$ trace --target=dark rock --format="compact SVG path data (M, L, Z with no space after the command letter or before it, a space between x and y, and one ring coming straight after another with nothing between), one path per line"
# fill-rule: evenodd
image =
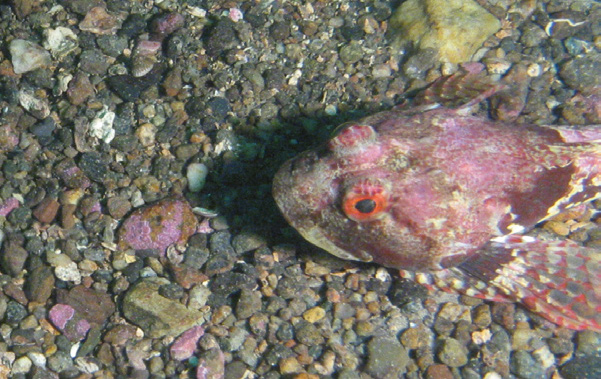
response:
M261 294L259 291L246 289L242 289L235 309L238 319L245 319L251 317L255 313L261 310L262 306Z
M1 253L0 260L0 264L3 269L9 274L16 277L21 273L25 266L25 263L29 255L27 251L20 245L19 241L15 241L9 238L7 242L5 242Z
M538 378L543 379L547 377L541 364L536 361L527 351L522 350L514 351L511 357L511 372L520 378L527 379L536 379Z
M70 291L62 290L57 291L57 303L67 304L73 307L77 312L81 313L82 317L91 323L95 323L101 326L115 311L115 305L110 295L106 293L84 287L83 285L73 287Z
M571 360L561 367L560 374L566 379L592 379L601 377L601 354L599 353L589 355L577 355Z
M38 205L33 212L33 216L40 222L49 224L55 219L59 209L60 203L54 198L50 197L46 197L42 202L38 204Z
M107 163L104 158L100 153L96 152L86 152L81 155L79 166L85 175L92 180L101 183L105 178L107 174L108 168Z
M406 371L406 367L411 362L405 349L397 339L393 337L375 337L370 340L367 347L368 351L368 357L365 369L367 373L376 378L393 377L401 377Z
M6 323L11 324L16 324L25 318L28 314L27 310L24 306L13 300L9 300L7 304L5 315L4 319Z
M234 29L234 22L228 19L221 19L210 32L208 39L206 42L206 50L208 55L216 57L224 54L226 50L236 46L239 42Z
M51 268L47 266L38 266L29 273L25 286L26 295L30 301L44 304L50 297L55 284L55 278Z
M81 53L79 67L81 70L93 75L97 75L101 76L105 75L110 65L108 58L98 49L89 49L91 50L86 50Z

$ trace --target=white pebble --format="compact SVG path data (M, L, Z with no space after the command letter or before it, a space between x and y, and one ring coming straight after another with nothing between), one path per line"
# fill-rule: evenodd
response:
M57 278L63 281L70 282L77 284L81 283L81 274L75 262L71 262L71 263L63 266L59 266L55 268L55 274Z
M32 364L31 360L26 356L24 356L19 358L13 363L12 370L12 374L25 374L29 372L31 368Z
M90 123L90 132L91 136L95 137L102 140L107 144L111 142L115 136L115 130L113 129L113 125L115 117L115 113L110 111L104 106L104 109L98 112L95 119Z
M34 365L38 367L45 367L47 362L46 358L43 353L32 351L31 351L27 353L27 355Z
M51 64L51 57L49 53L40 46L27 40L20 39L16 39L11 42L9 47L13 69L16 74L22 74L40 68L45 67Z
M188 187L191 192L197 192L201 191L205 184L207 175L208 175L208 170L207 166L201 163L192 163L188 165L186 174L188 182Z
M50 51L55 58L60 59L67 55L78 47L78 38L72 30L66 27L60 27L60 26L55 29L50 28L43 31L46 37L46 41L44 43L44 47Z

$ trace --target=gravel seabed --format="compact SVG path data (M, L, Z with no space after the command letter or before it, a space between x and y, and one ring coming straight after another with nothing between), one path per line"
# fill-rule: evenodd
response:
M271 180L280 163L326 138L338 124L397 104L408 94L457 67L438 63L431 51L405 51L391 46L387 22L399 1L214 1L14 0L0 6L0 234L0 377L25 378L321 378L568 378L601 377L601 335L590 331L576 332L560 328L514 304L494 304L475 299L429 292L378 266L340 260L306 243L281 217L270 195ZM518 64L528 67L530 80L519 121L541 124L601 124L601 5L595 1L526 1L490 0L491 10L505 19L504 33L491 37L475 56L491 71L506 70ZM590 212L575 212L532 232L551 238L571 238L590 246L600 246L601 227ZM145 231L172 242L169 248L144 238ZM128 232L119 229L126 219L133 229Z

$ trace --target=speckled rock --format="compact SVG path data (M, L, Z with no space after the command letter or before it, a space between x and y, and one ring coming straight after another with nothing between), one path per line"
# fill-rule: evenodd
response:
M119 247L124 250L129 248L139 251L145 251L155 255L165 256L167 247L173 244L184 244L196 230L198 222L187 202L183 200L167 199L135 211L123 223L119 232Z
M378 378L399 377L406 372L406 368L410 361L409 357L405 349L395 337L375 337L371 339L367 346L368 352L368 357L365 370L372 376Z
M170 348L170 353L173 358L177 360L184 360L190 358L193 354L196 348L197 343L204 333L204 329L200 326L196 326L188 330L183 333L178 337Z
M177 301L171 300L159 295L158 290L161 285L169 283L167 280L160 278L148 278L139 282L130 288L123 299L123 314L128 320L143 329L147 336L154 338L159 338L167 335L176 336L193 327L199 325L204 321L203 314L189 309Z
M440 349L438 353L438 357L441 362L451 367L460 367L466 364L468 359L467 352L468 354L467 348L457 340L453 338L446 338L442 343Z
M424 1L416 0L410 0L401 4L390 21L390 31L399 46L410 43L422 49L432 48L438 52L439 57L442 62L459 63L469 61L473 55L482 45L485 40L499 29L501 25L500 21L473 0L428 0Z
M10 43L9 47L13 69L16 74L21 74L41 68L46 67L51 64L51 57L49 53L40 46L30 41L21 39L15 39Z

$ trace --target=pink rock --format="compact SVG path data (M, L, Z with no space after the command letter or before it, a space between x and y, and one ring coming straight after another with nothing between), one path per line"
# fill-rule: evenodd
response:
M181 334L175 341L171 347L170 352L173 359L180 360L184 360L190 358L193 354L196 348L198 341L204 334L204 329L200 326L196 326Z
M140 251L151 251L156 253L161 256L164 256L168 247L173 244L184 244L192 234L194 234L197 228L198 222L187 202L177 199L167 199L136 211L126 219L120 229L119 236L119 247L124 250L129 248Z
M19 207L19 202L16 198L12 197L4 201L0 206L0 216L6 216L13 210Z
M49 313L49 317L52 323L60 330L64 330L66 326L68 321L72 319L75 313L74 308L68 305L64 304L56 304L50 309Z

